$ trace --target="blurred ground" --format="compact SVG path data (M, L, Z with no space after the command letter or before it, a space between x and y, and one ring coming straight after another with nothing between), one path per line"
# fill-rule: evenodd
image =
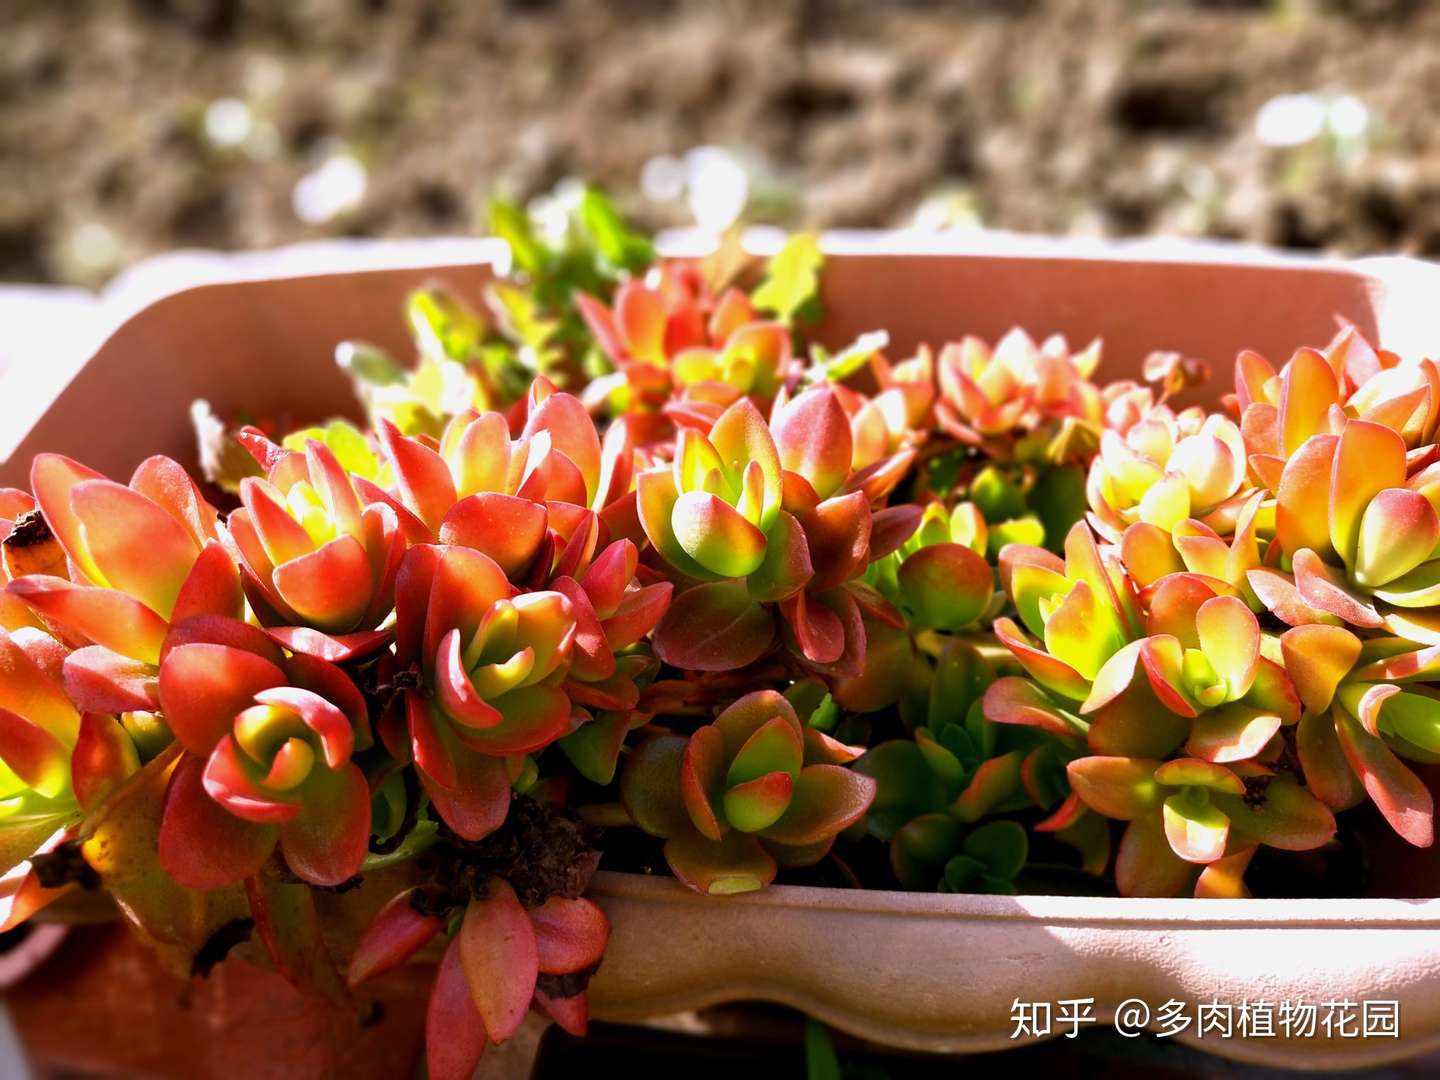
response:
M1440 5L1393 0L648 0L2 0L0 37L0 279L94 285L140 257L179 246L254 248L320 235L449 235L478 229L490 193L527 199L576 174L603 181L648 225L686 222L685 202L646 200L640 193L645 162L707 144L731 149L750 167L752 207L763 218L814 225L885 225L956 222L1032 231L1118 235L1173 231L1347 252L1440 251ZM675 187L663 160L645 175L652 191Z

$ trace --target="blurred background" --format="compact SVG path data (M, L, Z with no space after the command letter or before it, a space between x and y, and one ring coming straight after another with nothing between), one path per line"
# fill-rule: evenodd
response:
M465 236L483 228L487 198L498 193L543 209L576 176L597 179L643 225L728 224L747 205L747 219L792 225L981 228L1108 236L1160 233L1217 237L1339 253L1440 253L1440 47L1440 4L1388 0L624 0L3 0L0 28L0 281L97 286L144 256L177 248L252 249L318 237Z

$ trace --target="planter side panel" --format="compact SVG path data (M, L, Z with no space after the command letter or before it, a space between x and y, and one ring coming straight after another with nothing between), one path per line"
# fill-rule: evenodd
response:
M1300 345L1323 346L1337 331L1337 318L1347 319L1374 339L1381 285L1375 278L1351 268L1260 263L934 254L870 254L832 257L822 278L825 320L819 331L828 346L841 347L868 330L888 329L892 337L891 357L907 357L922 342L937 347L971 333L992 342L1015 325L1039 338L1059 332L1077 349L1097 337L1105 339L1100 380L1138 378L1142 359L1153 350L1175 350L1210 363L1213 376L1202 392L1212 402L1231 388L1230 366L1241 348L1257 350L1278 366Z
M407 364L414 357L403 310L407 293L426 282L443 283L473 302L491 275L487 265L334 274L206 285L167 296L137 313L116 330L72 380L44 411L0 468L0 486L27 487L32 455L44 451L62 452L114 478L126 478L142 459L161 452L194 469L198 463L188 412L194 399L205 398L223 416L281 420L298 425L343 415L359 419L360 411L348 378L333 361L336 344L352 339L376 344Z
M1440 1046L1440 936L1431 920L1414 923L1288 925L1280 916L1231 924L1195 916L1193 903L1173 920L1135 916L1134 902L1113 901L1105 918L1085 917L1079 903L1072 918L1017 914L1014 900L991 898L953 897L955 912L939 911L933 897L778 888L747 898L702 898L673 883L601 874L592 892L611 918L613 929L608 955L591 986L592 1015L603 1020L633 1021L735 1000L768 1000L792 1006L864 1039L915 1050L981 1052L1014 1047L1013 1003L1092 998L1098 1023L1110 1022L1117 1005L1138 997L1154 1010L1173 997L1194 1017L1197 1003L1364 1001L1400 1000L1402 1040L1331 1037L1231 1039L1183 1037L1206 1051L1256 1063L1310 1068L1371 1065L1400 1059Z

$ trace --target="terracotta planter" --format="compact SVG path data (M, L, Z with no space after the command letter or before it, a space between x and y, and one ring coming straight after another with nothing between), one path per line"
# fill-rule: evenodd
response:
M716 900L694 896L673 882L602 873L594 891L615 922L611 949L593 985L592 1010L599 1018L638 1019L746 997L789 1003L876 1042L928 1050L987 1050L1010 1046L1012 1002L1094 998L1100 1023L1126 998L1141 998L1153 1008L1172 998L1189 1003L1400 1001L1400 1038L1231 1038L1180 1036L1207 1050L1250 1061L1315 1067L1379 1063L1440 1047L1440 901L1171 901L1041 897L993 898L777 887L752 897ZM893 236L836 238L825 282L823 340L837 346L877 326L890 330L896 356L923 339L936 343L966 331L994 338L1017 322L1036 333L1106 338L1103 378L1132 375L1151 348L1175 349L1210 362L1218 374L1208 391L1212 400L1228 388L1228 366L1241 346L1282 361L1296 346L1327 341L1340 316L1395 350L1440 352L1440 324L1429 321L1440 269L1402 260L1337 263L1298 262L1214 248L1087 251L1056 244L1027 244L1019 253L916 247ZM359 411L331 357L337 341L359 337L408 356L401 306L408 289L435 278L472 295L490 274L483 264L312 275L204 286L160 299L122 325L54 401L22 403L11 393L0 485L24 485L31 454L56 449L116 476L157 451L194 464L189 403L203 396L219 411L283 415L296 424ZM1440 860L1397 843L1385 848L1398 873L1382 887L1390 897L1440 893ZM51 1038L36 1030L43 1010L17 1014L28 1039Z

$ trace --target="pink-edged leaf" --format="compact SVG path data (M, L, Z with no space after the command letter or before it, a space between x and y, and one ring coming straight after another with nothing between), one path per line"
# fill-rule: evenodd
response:
M1345 709L1336 709L1331 711L1335 721L1335 732L1351 768L1359 777L1369 795L1391 826L1405 840L1418 847L1429 847L1434 841L1433 797L1424 783L1389 750L1382 740L1369 733Z
M7 590L34 610L74 635L145 663L158 663L167 628L165 620L151 609L125 593L110 589L75 585L61 578L43 575L31 575L11 581Z
M839 488L849 474L853 454L850 421L835 392L829 386L818 386L803 392L781 409L773 425L773 432L782 467L803 476L823 499Z
M995 620L993 630L997 637L1011 652L1030 675L1048 689L1065 698L1075 701L1082 701L1089 695L1091 683L1073 668L1031 644L1024 638L1018 626L1007 617Z
M1084 734L1085 724L1061 711L1042 689L1028 679L1009 676L998 679L987 688L983 700L983 709L986 719L994 723L1012 724L1039 728L1057 735L1071 737Z
M583 898L570 899L556 895L528 913L535 932L539 971L552 975L563 975L585 970L600 961L609 938L610 924L602 910L595 903Z
M413 903L417 896L417 889L407 889L394 897L376 914L353 949L346 976L347 984L353 988L368 979L398 967L437 935L445 930L445 920L434 914L422 914Z
M1220 763L1249 760L1257 756L1281 727L1282 721L1280 716L1237 701L1203 712L1193 721L1189 738L1185 745L1186 752L1192 756L1206 761Z
M465 840L481 840L503 824L508 812L512 796L512 788L503 759L483 755L456 745L450 758L454 771L454 785L442 788L426 770L421 769L421 779L436 811L449 827Z
M1243 601L1233 597L1217 596L1203 603L1197 611L1195 626L1201 649L1217 673L1225 682L1229 698L1233 700L1246 694L1254 682L1260 655L1260 632L1258 621Z
M159 859L165 870L178 884L191 889L214 889L239 882L257 872L274 850L277 834L275 827L245 821L228 812L209 795L203 783L204 762L185 753L174 768L165 796L158 845Z
M1339 625L1340 618L1310 604L1301 596L1291 576L1269 568L1250 569L1246 574L1246 582L1266 609L1282 622L1292 627L1313 624Z
M448 944L438 967L428 1002L425 1028L426 1072L430 1080L472 1080L487 1044L484 1020L475 1005L461 955L461 939L458 934Z
M1263 799L1247 801L1235 796L1218 796L1217 802L1231 820L1234 832L1279 850L1306 851L1321 847L1333 839L1336 831L1335 819L1329 808L1311 792L1288 776L1279 775L1271 778L1263 789Z
M1220 858L1224 853L1230 830L1230 821L1223 813L1208 801L1193 800L1183 793L1166 797L1162 809L1162 817L1166 838L1173 852L1187 862L1205 864Z
M1322 625L1302 625L1290 629L1281 636L1280 641L1284 665L1305 708L1318 714L1327 711L1337 688L1359 658L1362 646L1359 638L1342 627Z
M536 986L539 958L535 931L530 919L508 882L500 878L491 878L488 884L488 894L482 898L472 899L465 913L458 936L460 961L489 1041L500 1043L510 1038L523 1022Z
M100 646L90 646L75 651L66 658L64 672L66 692L77 707L83 711L101 713L119 713L129 711L156 711L160 708L155 668Z
M1074 760L1067 765L1067 773L1072 789L1087 806L1106 817L1130 821L1154 812L1159 800L1159 790L1155 781L1155 770L1161 763L1156 759L1102 756L1093 756Z
M1285 367L1281 380L1279 423L1282 453L1291 454L1313 433L1323 429L1330 406L1341 399L1336 372L1325 358L1314 349L1300 348Z
M172 649L161 667L158 682L159 698L168 723L178 740L194 754L206 755L229 730L236 714L252 704L257 692L286 683L284 672L264 657L225 645L194 643Z
M680 771L680 792L692 824L703 836L715 842L721 839L724 827L721 811L724 796L727 759L724 735L718 726L708 725L697 730L687 742Z
M1311 549L1302 549L1294 555L1293 564L1296 588L1304 602L1352 625L1364 628L1378 628L1383 626L1383 620L1369 600L1358 594L1347 585L1338 571L1328 566Z
M1354 565L1360 535L1362 514L1373 498L1385 488L1403 488L1407 474L1405 443L1399 434L1390 428L1364 420L1355 420L1347 424L1340 437L1332 466L1330 485L1329 523L1331 544L1345 565Z
M728 895L758 890L773 881L777 868L776 861L756 836L732 830L719 842L709 840L692 830L683 830L667 840L664 847L665 858L672 872L681 883L701 894Z
M770 646L774 638L774 621L769 612L749 597L743 582L726 582L698 584L674 597L654 633L653 646L660 659L678 668L700 671L727 671L744 667L760 658Z

